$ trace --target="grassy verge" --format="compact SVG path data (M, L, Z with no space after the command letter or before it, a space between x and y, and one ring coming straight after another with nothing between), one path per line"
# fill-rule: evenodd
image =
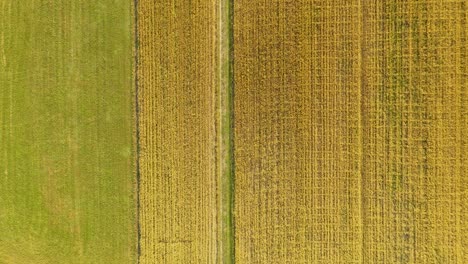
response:
M221 234L220 256L222 263L235 263L234 246L234 223L233 219L234 195L234 171L233 148L233 91L232 47L232 1L228 0L223 0L220 5L220 29L219 44L220 60L219 64L220 92L220 121L221 125L220 144L220 175L221 211Z

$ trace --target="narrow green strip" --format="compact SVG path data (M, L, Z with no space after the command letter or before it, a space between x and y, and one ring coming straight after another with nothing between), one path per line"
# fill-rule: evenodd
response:
M220 175L221 211L221 234L220 256L221 262L229 264L235 262L235 249L233 211L234 207L234 169L233 136L233 61L232 53L233 49L232 20L232 0L223 0L220 5L220 36L219 40L220 72L220 84L219 88L220 102L220 122L221 126L220 137L220 150L219 154L220 162Z

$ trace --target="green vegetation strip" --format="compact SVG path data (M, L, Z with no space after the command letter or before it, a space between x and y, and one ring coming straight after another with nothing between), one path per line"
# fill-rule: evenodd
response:
M41 1L27 0L21 1L5 0L0 3L0 136L0 263L134 263L136 259L136 249L134 156L132 84L132 24L131 3L125 0L79 1L58 0L54 1Z
M221 243L220 250L222 263L230 264L235 262L235 236L234 217L233 213L234 209L234 164L233 141L233 96L234 92L233 81L233 73L232 60L233 56L232 18L233 12L231 0L222 0L220 6L220 35L219 39L220 47L220 94L221 150L220 154L221 164L221 190L221 225L222 229L221 234Z

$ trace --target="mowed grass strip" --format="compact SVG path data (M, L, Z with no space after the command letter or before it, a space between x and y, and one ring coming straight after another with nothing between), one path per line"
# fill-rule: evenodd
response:
M17 1L4 0L0 4L0 241L0 263L23 264L54 263L134 263L136 259L136 220L133 145L134 138L133 134L132 65L131 3L121 0L85 1L37 1L33 0Z

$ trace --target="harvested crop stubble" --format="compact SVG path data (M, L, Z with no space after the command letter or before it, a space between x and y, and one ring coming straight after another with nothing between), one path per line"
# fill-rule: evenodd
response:
M467 70L466 65L467 1L338 1L234 1L234 67L235 95L234 99L235 193L235 259L240 263L466 263L468 226L466 222L467 150Z

